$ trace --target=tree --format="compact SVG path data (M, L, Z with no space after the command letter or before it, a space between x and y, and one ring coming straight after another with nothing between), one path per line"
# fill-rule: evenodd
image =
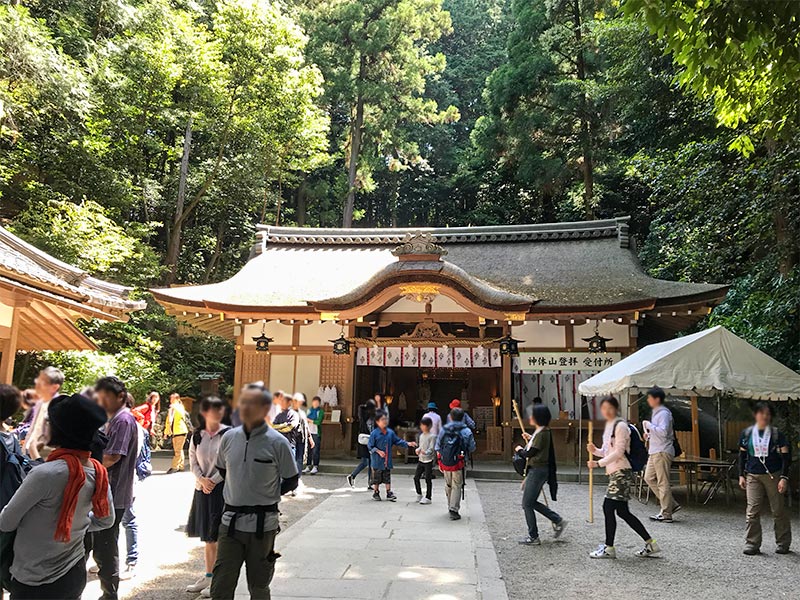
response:
M385 157L416 152L412 141L401 136L397 124L404 122L434 123L458 118L457 110L452 106L440 111L435 101L424 95L429 78L443 70L445 63L443 54L431 54L430 45L450 30L450 16L442 9L441 0L324 0L304 14L311 35L309 53L312 60L322 68L326 83L326 101L337 125L337 145L344 160L347 178L342 224L351 228L356 210L356 194L359 189L368 190L372 188L370 169L364 158L366 147L377 153L377 162L388 162Z

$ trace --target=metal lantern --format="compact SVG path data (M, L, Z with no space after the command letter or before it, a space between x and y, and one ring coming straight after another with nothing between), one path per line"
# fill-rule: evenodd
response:
M507 335L498 340L499 344L499 350L501 355L514 356L519 356L518 346L520 341L513 338L510 334L505 334Z
M605 353L607 350L607 342L612 341L612 338L605 338L599 335L599 323L596 322L594 333L594 335L588 338L581 338L588 343L588 351L591 353Z
M333 340L329 340L333 345L333 355L350 355L350 343L344 336L341 332L339 338Z
M260 335L256 337L252 337L252 339L255 343L257 353L258 352L269 352L269 343L275 340L274 339L266 336L265 331L266 322L262 322L262 330Z

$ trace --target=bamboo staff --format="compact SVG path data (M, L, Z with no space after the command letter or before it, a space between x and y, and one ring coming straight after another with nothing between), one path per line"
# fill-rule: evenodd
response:
M593 491L593 473L594 469L590 467L589 472L589 523L593 523L594 521ZM589 419L588 426L588 438L589 442L593 442L593 421ZM589 461L593 460L593 457L589 453Z

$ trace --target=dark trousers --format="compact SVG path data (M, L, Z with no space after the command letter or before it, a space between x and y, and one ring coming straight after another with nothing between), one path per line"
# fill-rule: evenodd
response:
M312 458L311 462L313 466L319 467L320 462L321 450L321 436L318 434L311 434L312 438L314 442L314 447L312 453Z
M299 441L296 445L294 451L295 460L298 472L301 476L304 466L305 446L305 442Z
M543 487L547 480L549 475L549 471L548 467L537 467L529 469L525 481L522 503L529 535L532 539L538 538L538 530L535 513L538 512L553 523L559 523L562 519L557 513L538 500Z
M369 456L361 458L359 463L356 467L351 473L351 477L355 478L359 473L369 466L370 462Z
M280 555L274 552L274 544L277 531L265 531L259 540L254 533L236 531L229 535L227 526L221 525L219 530L218 553L214 567L211 585L211 597L215 600L233 600L242 565L246 566L246 577L251 600L270 600L271 596L269 587L274 574L276 560Z
M433 462L422 463L424 462L418 462L414 477L414 482L417 494L418 495L422 495L420 478L424 475L426 483L426 499L432 499L432 474Z
M617 523L615 514L617 515L627 523L645 542L652 538L644 526L638 518L630 512L629 505L627 501L604 498L603 508L605 523L605 542L606 546L614 546Z
M11 600L80 600L87 581L85 560L81 559L66 573L58 579L50 583L38 586L29 586L12 579L9 585Z
M93 555L98 568L98 577L100 581L102 594L101 600L117 600L119 584L119 554L118 541L121 522L125 513L125 509L121 507L115 507L115 520L113 526L104 530L93 532L92 537Z

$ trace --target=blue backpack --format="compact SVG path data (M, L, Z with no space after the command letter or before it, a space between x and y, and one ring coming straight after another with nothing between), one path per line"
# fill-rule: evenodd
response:
M630 450L625 454L631 466L633 472L640 472L644 470L648 460L648 452L642 437L636 426L630 423L626 423L630 431ZM614 439L617 424L623 420L618 420L613 426L611 438Z
M460 430L449 429L445 429L440 440L439 459L442 466L454 468L463 466L464 459L467 453Z
M0 477L0 510L4 507L15 493L22 483L23 480L32 467L31 461L23 454L17 441L11 434L4 433L0 433L1 451L0 462L2 466Z
M137 477L140 482L152 474L151 454L150 443L150 434L145 430L144 433L142 446L136 461L135 468Z

